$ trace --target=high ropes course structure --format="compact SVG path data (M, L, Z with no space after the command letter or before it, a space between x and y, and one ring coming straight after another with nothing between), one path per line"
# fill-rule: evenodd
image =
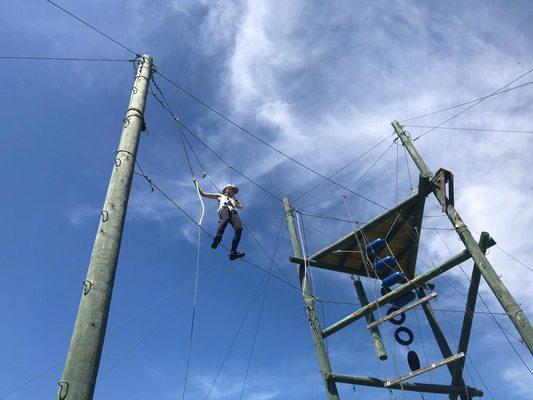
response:
M486 96L448 108L392 124L392 133L331 175L322 174L272 145L251 131L243 127L170 79L157 68L149 55L140 55L52 1L45 0L134 55L135 59L86 59L39 57L0 57L4 59L75 61L129 61L136 66L135 79L118 148L115 153L113 168L82 293L73 333L57 394L57 400L92 400L98 375L128 201L133 177L137 175L146 180L152 192L158 192L198 228L194 293L184 382L181 399L186 398L188 374L194 336L202 235L213 236L203 225L204 205L198 189L197 193L201 207L200 219L193 217L149 176L136 158L141 134L146 128L144 112L147 99L150 95L174 121L191 178L204 177L219 191L195 147L201 146L233 172L276 200L285 218L281 218L273 252L269 252L245 224L245 229L270 261L266 267L246 258L238 260L261 271L264 275L205 398L209 397L256 297L264 290L252 347L240 396L242 399L269 282L273 278L297 292L303 301L327 400L339 399L338 383L384 389L392 399L398 391L405 399L406 393L413 392L444 395L450 399L470 399L485 395L482 389L468 385L465 378L470 338L474 315L484 313L490 315L526 368L531 372L509 338L508 334L488 308L486 313L475 309L478 297L487 306L478 291L482 277L518 332L520 343L533 353L533 330L527 317L495 271L485 252L497 244L488 232L481 232L475 237L456 209L453 172L443 169L432 172L414 145L415 141L436 129L460 129L443 127L445 123L490 97L531 84L511 85L533 71L529 71ZM160 85L160 79L190 97L234 127L287 159L295 165L316 175L321 181L291 202L287 197L283 198L237 169L183 122L172 108ZM396 146L398 167L398 149L403 147L407 169L409 156L419 172L418 184L410 183L411 195L390 208L334 180L338 174L383 143L390 143L385 152ZM354 375L346 371L333 370L326 340L360 319L369 333L368 341L374 347L378 363L387 362L392 352L395 375L378 377ZM469 281L460 332L452 340L446 336L437 318L433 304L438 302L438 285L432 281L469 259L474 265ZM463 250L423 271L419 270L421 234L424 220L426 202L432 195L464 246ZM328 302L315 295L315 286L318 279L311 274L314 268L344 274L352 281L359 303L346 303L355 310L334 323L327 324L319 308ZM337 186L345 194L336 198L344 201L346 219L304 211L317 203L302 206L298 202L324 182ZM321 249L309 255L305 228L319 229L304 222L304 217L328 219L334 223L352 224L350 231L341 237L324 234L328 239ZM293 251L288 260L296 265L299 286L293 284L274 259L288 230ZM428 129L414 138L405 130L409 121L456 108L461 109L437 126L411 125ZM370 222L360 222L347 196L353 195L381 210ZM418 316L419 309L423 313L442 357L429 360ZM442 366L449 370L449 380L436 383L430 373ZM393 328L394 345L388 346L382 331ZM399 357L404 354L409 370L398 367ZM424 353L423 360L412 345L421 342ZM407 326L414 322L419 326L417 335ZM382 153L357 181L371 170L384 153ZM419 377L427 373L431 382L421 382ZM397 355L396 344L405 348ZM0 397L6 398L23 385Z

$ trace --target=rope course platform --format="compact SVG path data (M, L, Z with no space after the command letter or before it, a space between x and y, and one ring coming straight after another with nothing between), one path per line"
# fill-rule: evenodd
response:
M409 278L414 277L418 249L419 237L425 201L425 196L417 194L412 196L397 206L374 219L355 231L351 232L315 253L308 258L309 264L314 267L323 268L365 277L379 278L373 269L367 272L364 258L356 251L358 242L365 242L370 243L381 238L385 240L387 245L382 247L379 251L375 252L376 258L383 258L391 253L395 254L396 262L390 267L389 272L402 272ZM291 257L292 263L300 261Z

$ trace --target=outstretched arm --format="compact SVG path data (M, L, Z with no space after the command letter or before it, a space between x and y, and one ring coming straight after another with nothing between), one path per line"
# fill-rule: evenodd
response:
M215 193L208 193L203 191L201 187L200 187L196 178L193 178L193 181L197 188L201 196L204 197L212 199L218 199L220 195L221 194Z

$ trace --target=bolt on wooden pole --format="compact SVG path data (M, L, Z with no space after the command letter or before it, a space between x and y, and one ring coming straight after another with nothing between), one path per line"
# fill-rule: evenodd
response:
M144 123L144 112L148 88L152 71L153 59L148 55L143 55L140 60L116 156L93 248L86 279L83 283L83 289L73 333L57 395L57 400L91 400L93 397L105 335L125 218L140 136Z

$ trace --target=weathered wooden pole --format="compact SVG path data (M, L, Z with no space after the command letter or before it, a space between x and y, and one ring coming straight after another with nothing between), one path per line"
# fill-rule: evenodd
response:
M464 353L465 357L461 358L455 365L455 368L452 375L452 386L460 384L466 359L469 342L476 304L477 298L481 275L479 268L474 264L471 277L470 284L467 297L467 301L460 336L457 353ZM485 253L491 236L486 232L482 232L479 243L482 250ZM452 400L457 400L457 394L451 394L449 398Z
M369 328L371 335L373 344L375 348L376 353L379 359L383 361L387 360L388 356L378 327L374 325L374 327ZM354 280L353 282L355 287L358 298L362 307L367 306L369 303L363 284L360 280ZM369 312L365 317L368 325L376 321L373 312Z
M447 204L444 210L466 248L471 254L474 261L488 285L514 325L530 351L533 355L533 328L523 311L499 277L477 242L455 208L453 204ZM432 177L434 176L412 143L409 137L397 121L393 121L392 125L396 133L399 137L423 176ZM441 192L443 191L434 184L432 190L437 199L445 198L446 194Z
M328 400L340 400L335 382L328 377L331 375L331 367L327 351L325 345L315 303L315 299L312 288L307 278L307 273L305 263L301 263L298 269L299 279L302 291L303 298L314 345L315 347L324 384L327 394ZM299 258L303 257L303 253L296 229L292 212L292 208L287 198L283 198L283 202L291 241L293 247L294 255Z
M144 111L153 62L149 55L144 55L140 60L118 148L116 155L105 201L93 248L86 279L83 283L83 289L73 333L57 395L57 400L92 400L94 392L104 340L124 225L140 134L144 124Z

